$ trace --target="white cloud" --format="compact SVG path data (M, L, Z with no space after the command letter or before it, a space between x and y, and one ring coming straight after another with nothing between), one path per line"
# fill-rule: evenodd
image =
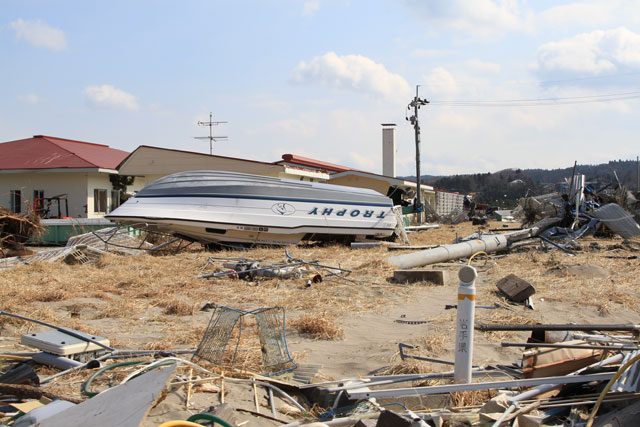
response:
M302 15L307 16L313 15L316 12L320 9L320 0L307 0L304 4L303 6Z
M57 28L52 27L40 20L31 21L19 18L8 25L15 30L16 38L23 39L30 44L36 47L40 47L56 51L66 50L67 44L66 38L63 31Z
M464 66L471 71L483 73L494 74L499 74L501 70L501 65L496 63L487 62L476 59L471 59L464 62Z
M139 108L136 97L133 95L110 85L103 85L101 86L89 86L84 89L85 96L89 103L95 106L102 106L132 110L138 110Z
M368 154L363 155L363 154L356 152L350 152L349 155L351 162L355 167L355 168L367 171L378 170L381 162L380 156L375 156Z
M475 0L471 1L463 0L404 0L407 6L432 25L453 29L473 36L488 37L508 31L528 31L532 30L531 19L532 14L524 6L524 2L517 0Z
M296 83L303 84L314 84L339 89L346 89L383 97L389 100L394 99L405 99L410 92L410 86L402 76L389 72L384 65L377 63L366 57L358 55L351 55L339 56L333 52L329 52L325 55L313 58L309 63L301 61L292 72L291 80Z
M588 33L580 34L574 37L556 42L550 42L539 47L537 54L537 69L543 75L550 75L555 72L564 75L599 75L629 70L640 70L640 36L625 28L619 28L612 30L599 30Z
M640 3L634 0L590 0L561 5L549 8L538 15L539 23L550 28L561 28L566 29L571 26L587 28L608 27L614 25L632 25L640 23Z
M282 136L284 135L296 138L307 139L316 136L319 124L318 117L314 114L305 113L296 118L287 119L275 122L267 125L265 131L272 134Z
M37 104L39 101L39 97L35 94L31 93L29 94L21 95L17 96L17 99L22 102L29 104Z
M453 75L443 67L436 67L428 75L423 76L425 93L429 93L429 96L442 97L453 96L460 93L460 89Z
M411 54L414 57L423 58L427 58L427 59L439 57L453 54L456 52L452 50L430 49L423 49L420 48L412 50Z

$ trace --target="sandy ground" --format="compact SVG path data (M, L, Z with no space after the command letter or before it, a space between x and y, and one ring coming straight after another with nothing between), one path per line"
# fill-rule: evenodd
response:
M20 267L20 271L0 272L0 310L12 311L109 337L117 348L195 348L212 313L198 310L207 301L247 310L274 305L285 307L288 323L305 314L327 311L344 332L344 340L315 340L287 326L287 340L290 352L299 364L321 366L319 379L338 379L365 375L399 363L398 342L418 345L411 353L453 361L455 310L445 310L445 304L456 304L457 284L455 280L441 287L432 283L398 284L391 280L393 269L382 260L400 253L383 247L363 249L333 246L328 248L304 247L290 248L295 257L320 260L325 264L353 269L350 280L329 280L306 287L306 279L270 280L251 282L227 278L208 280L194 278L211 254L199 251L153 258L147 264L125 257L114 257L100 268L57 264ZM543 323L640 323L640 294L637 280L638 258L626 259L639 254L621 246L621 238L587 239L580 240L583 248L575 258L559 251L541 252L534 246L519 252L476 259L478 304L491 305L498 302L512 309L476 309L477 319L496 323L538 322ZM155 425L170 419L183 419L221 401L219 393L194 393L188 412L184 410L185 387L179 387L169 393L166 399L151 411L146 425ZM527 333L475 333L474 365L513 364L521 355L521 349L500 347L500 341L526 341ZM496 282L512 272L535 285L534 311L519 304L508 304L496 290ZM412 244L448 244L456 235L465 236L478 229L468 223L415 233L411 236ZM5 322L0 330L2 351L10 351L22 333L40 329L21 324ZM225 400L239 407L256 410L252 387L229 386ZM52 286L65 294L55 298L20 298L21 285L28 282L42 289ZM282 259L282 249L274 248L239 252L225 252L224 256L270 259ZM181 300L191 309L185 313L169 314L165 300ZM279 425L244 413L238 420L249 420L248 425ZM77 393L81 380L76 380L54 386L71 393ZM258 390L261 412L270 414L264 390ZM450 263L436 268L456 272L463 263ZM425 363L433 371L448 370L447 365ZM129 271L122 278L115 269L119 266ZM279 412L277 417L283 420L294 419ZM499 222L489 227L502 227Z

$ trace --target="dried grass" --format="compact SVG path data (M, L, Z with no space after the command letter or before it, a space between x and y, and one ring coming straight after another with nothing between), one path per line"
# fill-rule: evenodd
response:
M175 299L171 299L167 300L161 300L156 304L164 309L164 314L169 315L182 316L193 315L195 310L193 305L181 300Z
M299 317L290 322L289 326L296 330L299 334L320 340L335 340L344 339L344 332L342 328L338 326L333 318L328 315L326 311L320 313L305 315Z
M452 406L457 407L464 407L477 405L481 405L487 402L497 395L499 393L494 390L490 390L483 390L463 391L453 392L449 393L452 404Z
M423 362L416 359L406 359L392 365L388 366L378 373L381 375L392 375L415 374L422 374L434 372L432 366L427 362Z
M287 329L307 330L318 339L341 339L345 335L337 320L345 313L377 312L385 313L391 303L400 304L410 298L430 292L431 288L420 285L405 286L388 282L394 269L383 260L392 254L383 247L357 251L340 245L294 246L287 249L295 259L318 260L322 264L354 270L350 275L336 276L325 269L310 267L302 279L281 279L254 281L235 280L231 278L194 279L203 269L209 257L243 257L277 263L286 259L282 248L254 248L244 252L226 251L213 254L203 251L186 251L175 255L130 257L106 254L94 265L69 266L61 263L38 263L5 271L0 274L0 309L110 338L113 346L124 349L145 345L150 348L165 349L198 346L210 317L196 310L206 302L248 310L261 307L282 306L288 317ZM603 258L608 254L626 255L632 253L623 248L598 251L583 251L573 258L556 251L541 253L535 249L498 258L492 257L492 268L482 274L478 284L478 304L493 304L498 298L494 285L500 278L513 273L531 282L536 288L535 301L540 299L572 309L573 315L590 308L608 320L622 308L640 311L640 295L637 291L637 260ZM437 357L451 353L455 311L450 310L432 320L427 336L411 343L418 346L414 354ZM503 310L476 310L477 319L487 323L545 323L551 314L543 309L529 312L514 304L514 312ZM413 245L449 244L455 236L466 236L478 230L467 222L454 226L445 226L410 235ZM259 372L263 370L259 343L251 325L246 323L235 368ZM566 274L545 275L545 270L570 264L593 264L607 269L612 273L608 279L588 279ZM0 327L5 335L17 335L41 329L31 324L5 316L0 316ZM407 373L428 372L441 366L408 359L389 368L389 373ZM477 333L478 339L503 340L512 333L506 332ZM616 241L587 238L581 241L586 248L593 241L607 247ZM306 280L316 274L321 274L325 280L306 288ZM70 313L79 313L86 325L78 317L70 318ZM460 396L461 401L472 401L476 398ZM302 353L295 355L296 359L305 357ZM232 368L209 366L219 370Z

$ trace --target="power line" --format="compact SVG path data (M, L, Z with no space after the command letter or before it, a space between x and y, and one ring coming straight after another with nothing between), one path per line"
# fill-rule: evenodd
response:
M473 100L445 101L431 101L430 103L435 106L474 106L491 107L540 106L563 105L602 102L607 102L640 98L640 91L631 92L608 94L568 97L541 98L523 99L489 100L471 101Z

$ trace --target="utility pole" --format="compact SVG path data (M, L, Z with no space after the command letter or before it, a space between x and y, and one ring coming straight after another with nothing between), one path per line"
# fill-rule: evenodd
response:
M418 211L418 224L421 224L422 220L423 205L421 199L421 183L420 160L420 129L418 117L418 111L422 105L426 105L430 102L425 99L419 99L419 84L416 87L416 95L407 108L410 110L413 108L413 115L409 118L407 118L414 127L415 134L416 156L416 172L417 194L415 209Z
M209 137L194 137L195 139L204 140L208 139L210 143L210 156L212 154L213 141L223 140L227 140L229 138L226 136L212 136L212 127L221 124L229 123L225 121L213 121L212 117L212 113L210 111L210 120L207 122L199 121L196 123L200 126L209 126Z

